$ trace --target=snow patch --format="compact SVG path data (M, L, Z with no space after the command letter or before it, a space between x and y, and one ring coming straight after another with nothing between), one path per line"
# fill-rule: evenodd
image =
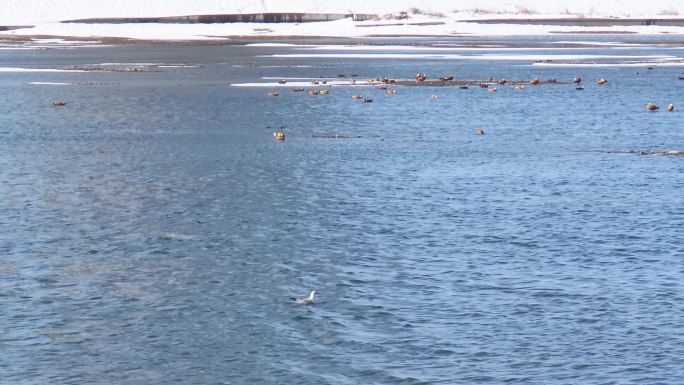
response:
M297 12L314 13L366 13L382 15L410 11L410 16L438 20L455 13L471 17L489 18L504 15L515 15L526 18L553 15L569 17L639 17L674 16L684 13L684 2L680 0L553 0L461 0L454 2L439 0L347 0L343 2L332 0L267 0L263 1L245 0L206 0L198 1L176 0L128 0L106 1L80 0L3 0L0 25L20 25L78 19L92 18L157 17L214 14Z
M684 61L676 62L675 60L671 62L634 62L612 63L533 63L532 66L547 67L593 68L616 67L640 67L644 68L649 67L680 67L684 66Z
M39 85L58 86L62 86L73 85L72 83L56 82L30 82L26 84L33 85Z
M629 55L588 55L554 54L545 55L537 54L472 54L467 55L459 54L426 54L404 53L390 53L386 54L374 53L308 53L304 54L280 54L264 55L261 57L288 58L324 58L347 59L412 59L443 60L472 60L505 61L524 61L573 60L607 59L622 60L634 60L639 59L643 60L654 59L677 59L676 57L660 55L637 56Z
M0 67L0 72L10 73L37 72L53 72L51 73L58 72L70 73L79 72L87 72L82 70L69 70L49 68L32 68L10 67Z
M303 87L314 87L337 86L363 86L378 85L365 81L359 80L354 83L344 80L346 81L327 81L327 84L313 84L309 81L304 82L302 81L288 82L283 84L275 82L260 82L238 83L234 83L230 86L239 87L296 87L294 88Z

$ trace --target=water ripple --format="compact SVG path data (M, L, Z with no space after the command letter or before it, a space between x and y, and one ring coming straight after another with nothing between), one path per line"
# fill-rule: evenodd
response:
M72 74L8 74L1 79L0 176L0 371L5 382L20 384L129 384L152 383L205 384L451 384L682 383L682 299L682 166L680 157L629 156L595 149L680 148L684 142L676 114L643 112L644 97L677 103L673 68L663 68L636 76L626 68L583 70L584 77L610 76L610 88L588 86L584 94L558 86L492 95L473 89L403 87L392 98L375 89L364 89L374 103L350 103L356 89L332 88L329 96L315 98L290 92L268 99L262 90L228 88L227 84L270 76L312 77L358 72L361 76L414 76L417 64L410 60L394 63L349 60L319 61L306 68L292 58L273 69L271 58L255 58L241 46L114 46L97 62L203 62L196 72L86 75L98 86L80 86ZM479 62L458 66L463 77L500 76L573 78L575 70ZM79 65L91 54L77 49L62 57L59 52L0 52L7 63L37 61L52 65ZM432 74L454 72L441 61L420 61L420 70ZM315 306L295 306L287 298L320 290ZM73 87L30 87L32 81L75 83ZM285 127L287 141L272 141L273 127ZM221 66L229 56L236 62L255 61L254 66ZM341 133L350 139L317 138L321 133ZM51 108L52 99L70 100L64 109ZM484 128L486 136L474 137L475 128Z

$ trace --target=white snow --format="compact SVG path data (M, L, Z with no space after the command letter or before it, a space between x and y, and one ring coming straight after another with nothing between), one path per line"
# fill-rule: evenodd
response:
M30 82L27 84L32 85L40 85L55 86L59 86L72 85L72 83L58 82Z
M533 63L532 66L547 67L561 67L584 68L592 68L615 67L640 67L644 68L649 67L684 67L684 61L657 61L655 62L634 62L612 63Z
M308 53L306 54L274 54L265 56L279 58L325 58L348 59L422 59L435 60L439 59L446 60L476 60L499 61L535 61L558 60L564 61L571 60L585 60L602 59L625 60L652 60L679 59L673 56L653 55L643 55L639 56L627 55L583 55L561 54L477 54L470 55L456 54L443 54L389 53L385 54L379 53L332 53L326 54Z
M206 0L198 1L176 0L118 0L114 1L74 0L1 0L0 25L23 25L32 27L0 32L0 35L35 35L81 37L117 37L137 39L172 40L196 40L223 39L230 36L286 36L290 35L352 37L375 35L458 35L462 34L483 35L538 35L553 32L612 32L621 31L645 34L684 34L684 27L660 26L617 26L591 27L463 23L462 20L517 18L521 19L582 17L601 18L684 18L684 0L463 0L455 1L433 0L349 0L345 1L321 0ZM256 23L197 24L64 24L59 21L89 18L156 17L213 14L283 12L328 13L367 13L380 15L396 14L409 11L409 20L388 20L355 22L350 19L312 23L280 23L276 24ZM427 22L434 25L415 25Z
M318 45L314 44L305 46L291 45L285 47L295 50L308 51L323 50L327 51L378 52L388 52L397 51L422 53L433 52L431 53L446 52L493 52L502 51L506 52L521 51L562 51L585 50L594 48L598 46L610 49L625 50L630 50L635 48L644 49L652 49L654 46L643 44L615 43L588 42L559 42L553 42L552 44L560 44L577 45L574 47L517 47L485 46L476 47L455 45L453 46L432 46L398 45ZM265 45L248 44L245 46L253 46L264 47ZM670 49L684 49L684 47L673 47L669 46Z
M644 47L644 45L632 43L614 42L587 41L557 41L550 43L553 44L581 45L597 46L614 47Z
M258 82L238 83L234 83L230 86L241 87L292 87L297 88L302 87L314 87L314 88L330 86L366 86L377 85L363 80L359 80L354 83L344 80L346 81L328 81L327 84L319 84L317 85L313 84L309 81L300 81L288 82L284 84L279 83L275 82Z
M10 67L0 67L0 72L12 72L16 73L25 72L67 72L71 73L78 72L87 72L82 70L68 70L48 68L32 68Z
M66 40L59 38L48 38L42 39L34 38L30 40L32 43L41 44L49 44L72 45L83 45L96 44L101 43L98 41L88 41L70 40Z
M86 18L123 17L151 17L208 14L286 12L331 13L364 13L379 14L394 13L415 8L427 13L453 13L457 11L465 15L487 18L505 15L519 15L523 17L533 17L543 15L551 15L605 17L651 17L684 13L684 2L680 0L463 0L456 1L432 0L348 0L344 1L328 0L204 0L198 1L176 0L121 0L111 1L97 0L3 0L0 18L0 25L17 25Z

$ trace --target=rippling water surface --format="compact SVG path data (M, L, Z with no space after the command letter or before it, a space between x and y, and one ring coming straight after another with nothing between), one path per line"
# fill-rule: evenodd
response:
M425 59L273 58L264 55L291 53L295 49L239 46L131 46L30 51L0 51L0 67L50 68L99 63L186 63L196 68L163 68L146 73L0 73L0 384L680 384L684 382L684 200L684 157L639 155L620 151L684 149L683 113L663 111L668 102L684 110L682 67L539 68L529 62ZM529 86L521 93L502 86L495 95L480 89L400 87L394 97L374 88L333 87L329 96L311 97L282 87L280 97L266 97L268 88L230 87L231 83L268 81L261 77L329 77L354 73L361 78L383 76L410 78L418 71L435 77L452 73L458 78L570 79L579 72L586 80L585 92L569 84ZM621 54L682 55L681 46L649 46L616 52ZM321 292L315 307L296 307L288 300L314 289ZM360 93L373 98L374 103L356 103L349 96ZM285 142L273 142L272 131L284 126ZM609 47L569 52L616 54ZM662 111L648 114L643 106L653 100ZM69 102L63 109L51 106L55 98ZM29 82L61 82L73 85L33 85ZM593 81L600 76L610 81L600 88ZM485 136L473 136L475 128L485 129ZM338 133L349 138L324 138Z

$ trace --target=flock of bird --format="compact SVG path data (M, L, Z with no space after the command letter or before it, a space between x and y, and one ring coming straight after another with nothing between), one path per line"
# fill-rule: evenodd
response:
M429 77L424 73L418 73L415 77L415 82L408 80L397 80L385 77L366 80L363 85L377 85L377 88L384 90L387 95L396 95L397 89L387 89L392 85L433 85L426 83ZM486 89L491 93L496 93L497 89L494 85L505 86L503 85L513 84L516 91L523 91L525 83L534 86L540 85L542 82L537 76L528 81L510 81L506 79L501 79L495 80L491 78L487 81L474 81L478 86ZM458 85L460 89L467 89L471 86L469 81L455 81L453 74L437 78L439 83L434 85ZM578 74L572 81L576 90L583 90L586 88L582 85L583 79ZM319 90L314 89L307 92L310 96L324 95L328 95L330 90L326 89ZM354 100L359 100L369 104L373 99L358 94L351 97ZM646 106L647 111L657 111L661 107L650 101ZM276 140L281 141L285 140L285 135L283 131L277 131L273 134ZM314 86L325 85L329 85L326 80L319 81L315 80L310 83ZM601 77L596 80L596 84L600 86L609 82L605 78ZM357 84L355 74L348 81L349 86ZM550 78L544 83L553 84L558 83L557 78ZM667 106L667 111L674 112L674 105L670 102ZM295 92L304 92L303 86L291 89ZM280 94L275 91L271 91L266 95L271 96L279 96ZM475 135L484 135L482 128L475 131ZM430 100L436 100L439 96L430 94ZM279 80L278 84L286 84L286 80ZM347 77L344 75L339 75L339 77Z

